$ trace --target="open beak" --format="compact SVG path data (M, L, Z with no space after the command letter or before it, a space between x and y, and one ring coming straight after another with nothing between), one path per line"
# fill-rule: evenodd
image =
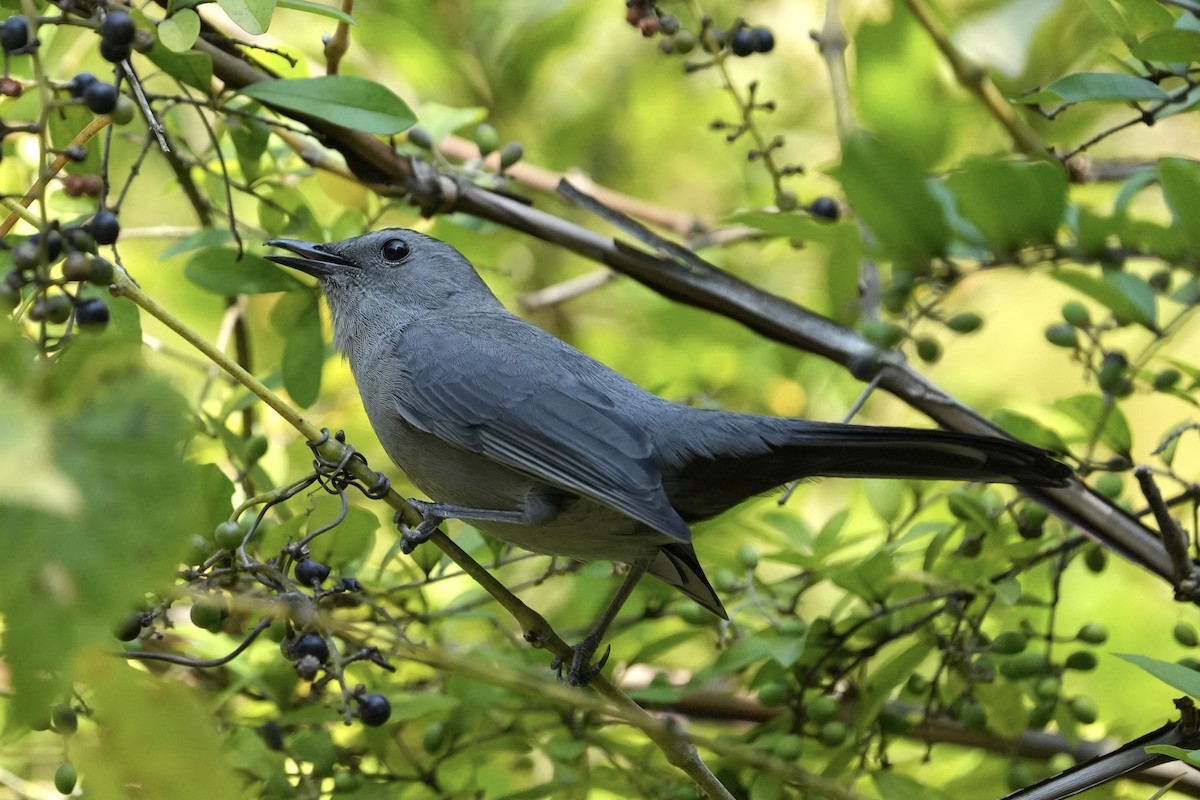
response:
M290 239L272 239L265 242L266 246L278 247L293 252L296 256L276 255L266 255L266 259L275 263L302 271L319 279L333 274L354 265L349 260L325 250L325 245Z

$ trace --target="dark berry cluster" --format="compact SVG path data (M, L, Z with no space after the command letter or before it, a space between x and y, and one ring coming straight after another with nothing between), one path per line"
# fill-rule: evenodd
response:
M100 52L102 57L109 62L117 63L128 58L131 54L136 32L136 26L132 18L127 12L118 9L109 11L105 16L100 27Z

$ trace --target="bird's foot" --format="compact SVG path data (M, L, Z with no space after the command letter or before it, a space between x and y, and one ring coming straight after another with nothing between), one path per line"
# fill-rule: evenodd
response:
M574 686L587 686L603 669L611 652L611 646L606 647L605 653L595 664L589 663L598 646L597 642L586 639L579 644L571 648L570 667L564 672L568 659L564 657L556 657L551 663L550 668L556 671L559 682Z
M410 498L407 502L423 515L423 519L415 528L411 528L403 522L403 516L401 512L396 512L395 519L401 534L400 548L403 553L409 555L421 544L431 538L444 518L431 512L431 503Z

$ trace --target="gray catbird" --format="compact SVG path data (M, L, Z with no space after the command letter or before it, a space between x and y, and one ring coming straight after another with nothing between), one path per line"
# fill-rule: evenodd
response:
M689 526L794 479L814 476L952 479L1045 486L1063 486L1072 470L1042 450L1010 440L944 431L833 424L694 408L655 397L609 368L506 310L463 256L448 244L412 230L388 229L324 245L280 238L266 242L296 255L267 258L317 277L330 306L335 345L347 356L371 424L389 456L433 502L412 501L425 517L416 530L404 532L406 550L428 537L442 519L458 518L523 549L585 561L601 559L630 564L630 574L593 630L576 647L566 679L584 684L604 665L589 663L606 629L640 577L648 571L723 618L728 618L693 550Z

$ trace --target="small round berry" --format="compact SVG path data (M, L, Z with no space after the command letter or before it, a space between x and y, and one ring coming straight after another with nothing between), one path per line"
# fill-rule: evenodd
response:
M408 141L416 147L426 150L432 150L434 144L431 136L428 130L420 126L414 126L409 128L406 134Z
M320 663L325 663L329 657L329 647L324 637L316 633L308 633L294 643L293 652L298 659L306 656L310 656Z
M474 134L475 141L480 151L481 156L485 157L496 150L498 143L498 134L494 126L486 122L482 122L476 128Z
M99 81L93 74L86 72L82 72L77 74L69 81L64 86L71 96L77 98L81 97L84 91L89 86Z
M36 269L41 262L41 251L32 237L12 248L11 257L13 265L18 271L28 271Z
M517 163L524 156L523 147L518 143L512 142L505 145L500 152L500 162L501 170L507 169Z
M225 550L233 550L241 546L247 532L237 521L228 520L218 525L214 532L214 539L219 548Z
M110 262L103 258L94 256L92 259L91 270L91 274L88 280L92 284L100 286L107 286L113 282L114 273L113 266Z
M69 795L74 791L78 778L78 774L76 769L72 763L68 762L64 762L59 765L54 774L54 784L56 789L60 794Z
M672 39L672 49L675 54L684 55L691 52L696 47L698 40L696 34L688 30L680 30Z
M42 297L34 303L29 312L29 319L36 322L44 321L54 324L61 324L67 321L70 317L72 305L68 297L59 294Z
M57 733L65 735L73 734L78 729L78 719L77 712L70 706L66 704L61 704L54 707L51 712L51 716L53 728Z
M661 32L666 35L673 35L680 31L680 22L678 18L670 14L664 14L659 17L659 21Z
M7 53L14 54L24 51L29 44L29 19L22 15L14 15L5 20L0 26L0 44Z
M751 29L743 27L735 30L730 39L730 47L735 56L745 57L750 55L755 52L755 37Z
M774 49L775 43L774 36L770 29L763 27L757 27L750 30L754 52L767 53Z
M68 254L62 268L63 278L69 281L85 281L90 278L92 271L92 258L87 252L75 251Z
M126 59L131 55L132 49L129 44L117 44L105 39L101 39L99 49L102 58L111 63L118 63Z
M88 153L86 147L79 145L70 145L61 152L70 160L77 163L86 160Z
M22 300L22 295L20 289L12 286L6 281L0 283L0 311L6 311L16 308Z
M118 96L115 86L97 81L86 88L83 93L82 98L89 110L96 114L108 114L116 107Z
M105 208L96 213L86 227L99 245L110 245L117 241L120 231L120 227L117 215Z
M101 298L89 298L79 303L75 311L76 321L82 328L96 330L104 327L109 322L110 314L108 306Z
M20 81L8 76L0 77L0 96L12 97L15 98L19 97L23 94L24 88Z
M383 696L379 694L369 694L357 699L359 703L358 716L365 726L376 727L385 724L390 717L391 711L390 702Z
M814 199L809 207L810 213L814 216L830 220L838 220L840 212L837 202L833 198L826 196L821 196Z
M113 628L113 634L119 641L128 642L132 641L138 638L144 625L145 615L141 612L130 612L122 618L120 622Z
M131 45L135 39L136 26L131 16L123 10L115 10L109 12L101 24L100 31L102 39L117 45Z
M135 107L133 101L121 94L117 100L116 107L109 113L113 123L117 125L126 125L132 121L134 117Z
M200 599L193 603L189 613L190 620L197 627L212 632L217 632L222 629L228 614L226 605L222 599Z
M310 558L306 558L295 565L294 574L297 581L307 587L320 586L329 576L331 567Z

